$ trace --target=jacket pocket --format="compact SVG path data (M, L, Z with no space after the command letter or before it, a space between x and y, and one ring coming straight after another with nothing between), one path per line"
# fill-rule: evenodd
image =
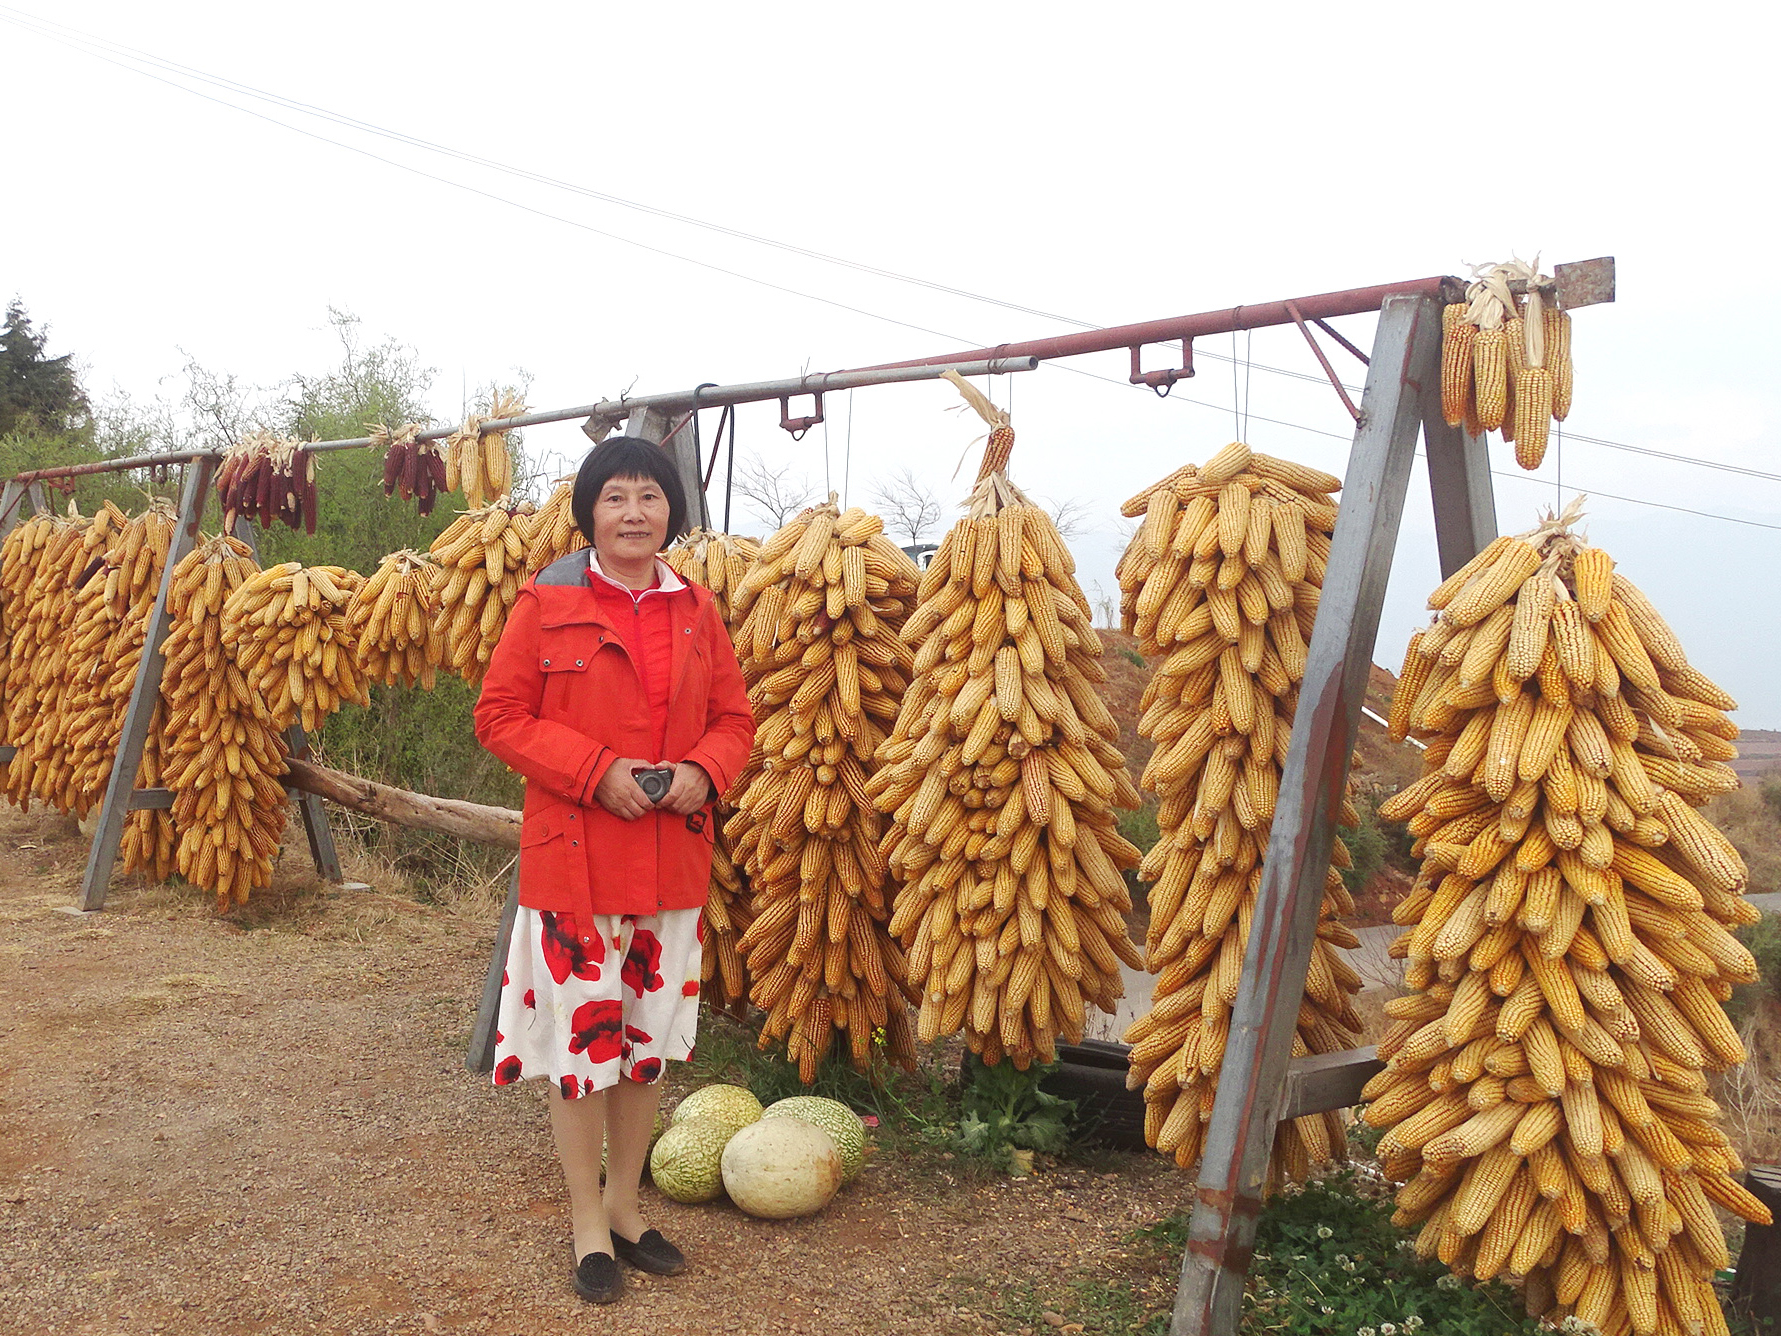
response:
M540 891L550 893L578 891L584 886L586 875L586 856L582 844L586 836L585 823L578 809L562 806L543 809L523 818L520 843L523 880Z

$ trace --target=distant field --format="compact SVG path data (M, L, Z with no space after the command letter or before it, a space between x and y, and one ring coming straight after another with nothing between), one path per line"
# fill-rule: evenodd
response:
M1765 774L1781 770L1781 731L1769 730L1744 730L1737 741L1739 757L1733 764L1740 778L1747 782Z

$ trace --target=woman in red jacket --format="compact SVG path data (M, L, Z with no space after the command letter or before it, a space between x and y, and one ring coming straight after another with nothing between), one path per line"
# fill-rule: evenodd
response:
M686 1060L693 1050L701 969L702 909L708 890L714 836L712 802L729 787L749 757L754 727L740 668L709 591L681 581L656 554L685 527L685 497L669 456L646 440L619 436L590 451L576 478L571 512L591 547L550 564L520 592L491 661L474 716L479 741L527 779L521 838L519 902L500 1005L494 1080L498 1086L533 1076L549 1078L552 1129L571 1199L578 1294L594 1302L613 1302L624 1290L615 1257L655 1274L674 1275L686 1265L680 1251L644 1223L637 1191L659 1101L665 1060ZM671 785L653 802L636 773L671 767ZM607 1185L600 1184L603 1137Z

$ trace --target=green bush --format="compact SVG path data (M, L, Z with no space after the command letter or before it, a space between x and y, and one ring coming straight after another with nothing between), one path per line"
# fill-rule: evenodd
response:
M1736 986L1726 1008L1728 1015L1735 1025L1741 1025L1757 1008L1764 998L1781 997L1781 917L1765 914L1757 923L1738 929L1737 936L1751 952L1756 961L1760 977L1754 982Z

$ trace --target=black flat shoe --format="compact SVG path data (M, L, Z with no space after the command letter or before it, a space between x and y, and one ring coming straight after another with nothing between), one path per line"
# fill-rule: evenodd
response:
M637 1241L632 1242L613 1232L611 1238L616 1255L627 1263L643 1271L660 1276L673 1276L682 1273L686 1266L686 1259L679 1249L663 1237L660 1232L652 1228L644 1232Z
M593 1252L582 1258L575 1271L573 1280L575 1292L584 1300L599 1304L612 1304L622 1297L625 1287L622 1274L614 1257L606 1253Z

